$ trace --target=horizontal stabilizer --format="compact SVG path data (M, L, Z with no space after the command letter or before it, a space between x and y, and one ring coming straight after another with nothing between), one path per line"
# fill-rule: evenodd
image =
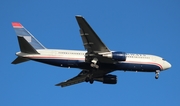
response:
M29 61L29 59L20 57L18 57L11 63L14 64L18 64L24 62Z

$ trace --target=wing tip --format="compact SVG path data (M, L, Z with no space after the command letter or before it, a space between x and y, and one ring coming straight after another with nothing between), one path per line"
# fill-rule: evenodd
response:
M62 83L59 83L54 85L56 86L65 87L60 84Z
M23 26L18 22L12 22L12 26L15 28L23 28Z
M74 17L79 18L83 18L83 16L81 15L77 15Z

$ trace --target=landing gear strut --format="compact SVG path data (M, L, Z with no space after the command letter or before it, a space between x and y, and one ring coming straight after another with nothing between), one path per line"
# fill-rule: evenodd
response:
M85 81L91 83L89 84L93 84L94 80L91 78L87 77L85 80Z
M155 79L158 79L159 77L159 72L161 71L157 70L156 69L155 75Z
M90 62L93 62L89 65L92 67L98 69L99 67L99 65L95 64L99 61L97 60L99 59L95 58Z

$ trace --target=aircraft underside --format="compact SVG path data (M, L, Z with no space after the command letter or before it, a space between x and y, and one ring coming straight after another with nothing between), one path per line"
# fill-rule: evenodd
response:
M160 70L162 69L158 66L154 64L149 64L135 63L124 62L120 63L113 64L103 63L97 63L98 67L99 65L98 69L101 70L106 69L110 69L115 71L116 70L130 71L143 72L155 72L156 70ZM91 67L91 63L87 63L83 61L75 60L69 60L53 59L32 59L35 61L44 63L49 64L55 66L64 67L73 68L88 69L92 69L95 67Z

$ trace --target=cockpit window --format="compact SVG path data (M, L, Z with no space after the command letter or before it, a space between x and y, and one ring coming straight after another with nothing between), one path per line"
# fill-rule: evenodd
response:
M163 58L161 59L165 61L165 59Z

